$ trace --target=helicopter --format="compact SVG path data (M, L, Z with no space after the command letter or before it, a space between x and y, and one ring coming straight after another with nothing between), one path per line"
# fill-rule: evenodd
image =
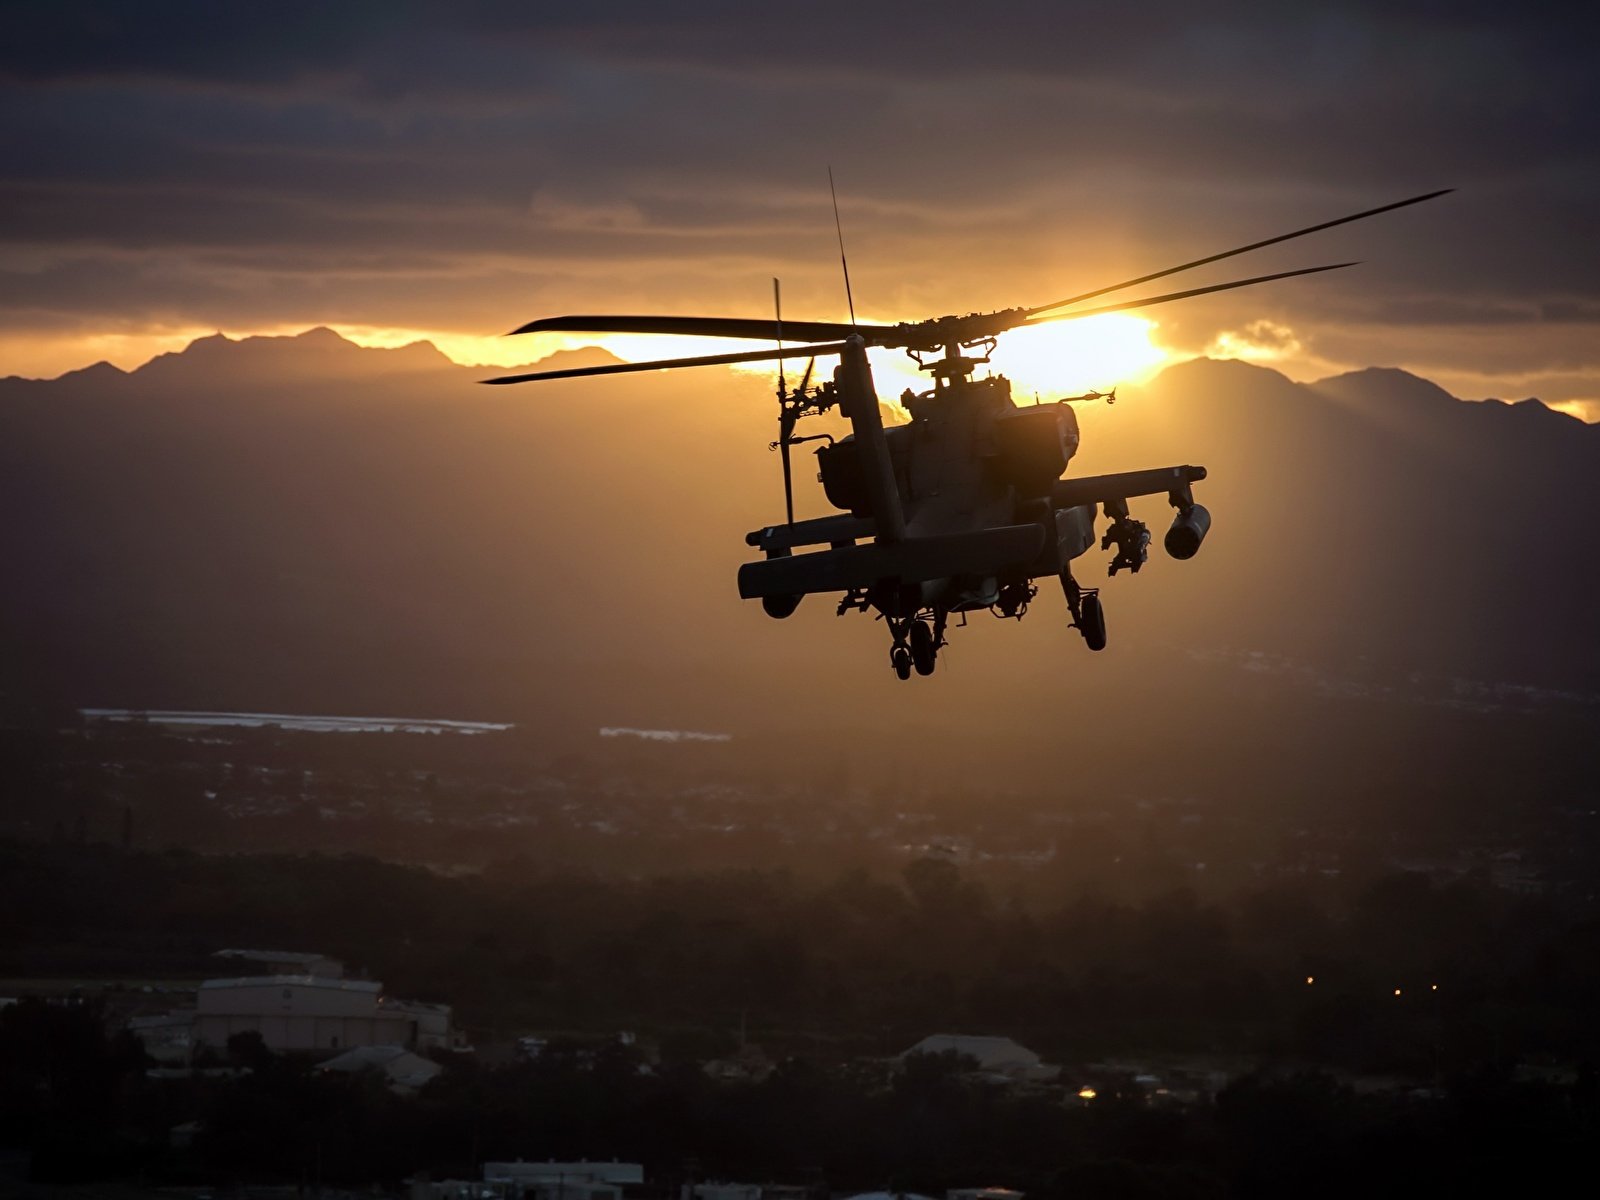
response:
M1436 198L1454 189L1442 189L1330 220L1038 306L883 325L856 321L836 198L834 207L850 322L785 321L776 279L773 319L636 315L568 316L532 320L511 334L570 332L711 336L776 342L771 349L515 374L481 381L494 385L763 361L778 362L778 439L770 445L781 453L786 519L748 533L746 543L763 554L737 571L740 598L758 600L771 618L788 618L807 595L841 593L836 613L876 611L890 633L889 664L899 679L932 675L954 619L983 610L1020 621L1047 576L1059 580L1072 626L1093 652L1106 648L1107 630L1100 590L1078 581L1070 565L1096 545L1096 520L1102 514L1108 523L1097 544L1114 552L1107 573L1138 573L1150 553L1150 528L1130 514L1130 499L1163 494L1175 512L1162 544L1173 559L1193 559L1211 529L1211 513L1194 499L1193 486L1206 478L1205 467L1187 464L1092 476L1063 477L1081 442L1075 404L1115 400L1115 389L1019 406L1004 375L977 376L1004 333L1018 328L1130 310L1357 265L1349 262L1300 268L1131 300L1078 307L1101 297L1275 244ZM885 426L867 354L868 348L902 349L930 379L930 388L901 394L909 422ZM795 521L791 449L813 441L823 492L838 514ZM850 422L850 435L796 435L798 421L837 410ZM788 388L782 365L788 359L810 360L796 388ZM831 378L812 384L816 359L837 356Z

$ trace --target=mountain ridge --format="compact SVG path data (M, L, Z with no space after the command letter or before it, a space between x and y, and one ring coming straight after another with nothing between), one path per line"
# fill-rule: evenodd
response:
M348 368L423 371L460 370L504 371L539 369L563 369L569 366L607 365L623 361L600 347L582 347L560 350L517 366L505 368L458 364L425 337L396 347L364 346L325 326L315 326L295 334L229 336L219 331L193 339L181 349L161 353L128 370L103 360L46 379L12 375L0 377L0 384L33 384L102 382L120 379L146 382L168 378L171 372L225 363L240 367L250 362L295 363L299 375L313 366L324 370L336 363Z
M179 363L228 361L218 355L234 355L241 364L250 355L286 356L300 349L343 355L352 365L359 355L364 366L401 367L416 370L461 370L506 373L616 364L628 361L598 346L573 347L508 367L457 363L425 337L397 347L362 346L327 326L315 326L294 334L248 335L233 337L219 332L194 339L182 349L159 354L132 369L124 369L104 360L45 379L12 375L0 377L0 384L102 381L119 377L129 379L159 377ZM1579 417L1550 407L1537 397L1508 400L1493 397L1477 399L1456 396L1425 377L1398 367L1367 366L1304 382L1303 386L1343 397L1380 389L1390 397L1421 403L1447 400L1455 403L1492 405L1520 410L1532 407L1565 421L1592 428ZM1221 364L1270 374L1291 383L1298 383L1270 366L1238 359L1221 359L1202 355L1169 364L1143 386L1148 387L1172 371L1181 372L1195 364Z

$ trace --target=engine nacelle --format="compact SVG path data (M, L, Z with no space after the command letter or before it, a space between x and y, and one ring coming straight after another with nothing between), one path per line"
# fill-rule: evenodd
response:
M1211 522L1210 514L1205 507L1196 504L1178 513L1164 538L1164 545L1168 554L1175 559L1188 560L1196 554L1209 530Z
M795 612L803 598L804 593L767 596L762 597L761 602L764 612L770 617L777 619L785 619Z

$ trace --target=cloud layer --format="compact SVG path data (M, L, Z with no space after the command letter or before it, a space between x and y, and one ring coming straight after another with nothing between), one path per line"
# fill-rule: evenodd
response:
M664 5L620 0L611 4L7 4L0 62L0 372L99 338L337 324L483 336L558 310L762 313L774 273L795 315L838 316L842 307L824 168L837 173L857 295L865 314L886 320L1035 302L1433 187L1457 185L1457 195L1195 275L1195 283L1351 257L1363 268L1154 311L1165 345L1193 353L1266 320L1312 367L1395 362L1470 388L1567 400L1600 397L1600 247L1590 230L1600 202L1600 92L1591 63L1600 17L1533 5L1348 3L1266 14L1257 5L1095 4Z

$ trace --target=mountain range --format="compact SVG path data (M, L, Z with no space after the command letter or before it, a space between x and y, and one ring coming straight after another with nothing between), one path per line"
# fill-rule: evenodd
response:
M1376 368L1304 384L1244 362L1196 360L1176 365L1115 403L1081 408L1084 442L1075 474L1194 462L1211 472L1196 491L1216 522L1203 551L1190 563L1155 554L1140 575L1103 579L1102 553L1090 552L1079 575L1104 586L1112 646L1094 656L1068 628L1058 591L1044 588L1022 625L974 617L931 680L894 681L882 626L813 596L789 622L772 622L733 590L746 534L781 512L773 400L764 377L714 370L488 389L428 344L367 350L321 328L292 338L205 338L127 373L103 363L53 380L0 379L1 694L81 705L463 717L791 733L807 728L897 742L952 728L988 738L1031 715L1031 733L1116 725L1111 711L1174 730L1215 709L1218 696L1281 695L1489 712L1559 711L1587 723L1600 693L1600 641L1592 632L1600 487L1600 431L1532 400L1465 402L1406 372ZM803 454L797 472L803 517L826 511ZM1134 506L1160 539L1168 511L1155 497ZM575 351L548 367L603 361L603 351Z

